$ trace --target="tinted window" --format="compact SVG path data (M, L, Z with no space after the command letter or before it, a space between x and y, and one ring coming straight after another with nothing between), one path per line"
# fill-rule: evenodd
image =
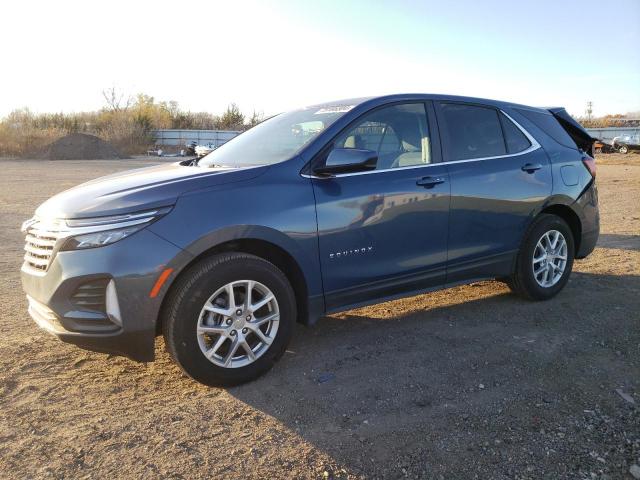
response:
M334 141L333 148L355 148L375 151L378 155L377 169L385 169L426 164L431 163L430 140L425 108L422 103L411 103L391 106L379 109L365 115L356 122L355 126L349 128Z
M441 103L440 108L444 122L443 126L445 143L450 161L497 156L506 154L506 150L498 113L495 109L483 107L457 104Z
M504 114L500 113L500 118L502 125L508 154L518 153L525 150L531 146L530 142L524 134L512 121L507 118Z
M553 115L529 110L519 109L517 111L535 124L539 128L544 131L547 135L551 136L554 140L562 145L572 148L577 148L577 146L570 136L563 128Z

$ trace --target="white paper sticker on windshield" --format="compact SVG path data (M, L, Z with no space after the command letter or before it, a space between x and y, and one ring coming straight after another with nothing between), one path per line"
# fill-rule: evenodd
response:
M318 114L339 113L344 113L350 111L356 105L337 105L333 106L330 106L324 107L315 112L314 114Z

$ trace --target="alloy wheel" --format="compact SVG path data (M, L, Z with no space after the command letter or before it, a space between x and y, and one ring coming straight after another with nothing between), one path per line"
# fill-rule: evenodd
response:
M561 278L565 270L567 263L567 243L565 238L562 233L557 230L549 230L538 241L533 254L532 262L534 278L539 285L544 288L548 288L554 286Z
M229 283L220 288L207 300L200 313L197 325L197 336L200 349L207 359L218 366L226 368L237 368L246 366L252 363L265 353L276 337L280 316L277 299L270 289L261 283L251 280L242 280Z

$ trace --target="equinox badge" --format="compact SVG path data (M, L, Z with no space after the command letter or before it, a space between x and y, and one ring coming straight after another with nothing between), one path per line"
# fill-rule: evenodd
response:
M338 258L342 258L347 256L360 255L372 252L373 248L371 245L366 247L351 249L332 253L328 254L330 259Z

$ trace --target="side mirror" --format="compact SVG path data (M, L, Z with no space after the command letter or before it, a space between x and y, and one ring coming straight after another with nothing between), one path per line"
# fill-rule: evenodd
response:
M335 174L357 172L361 171L374 170L377 165L378 157L376 152L370 150L346 148L338 148L331 151L326 160L325 165L314 168L314 173L323 176L331 176Z

